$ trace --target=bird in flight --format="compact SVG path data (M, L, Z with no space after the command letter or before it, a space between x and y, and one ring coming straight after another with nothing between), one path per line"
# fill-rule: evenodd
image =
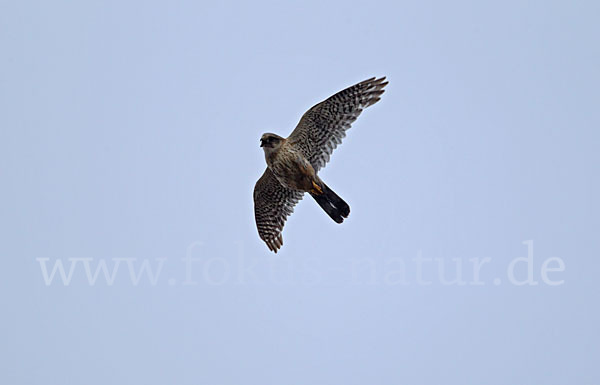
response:
M254 187L254 200L255 218L260 238L265 242L270 250L276 253L283 244L282 232L286 219L293 211L294 207L303 197L307 191L325 212L338 224L348 217L350 210L349 205L324 183L317 174L329 160L332 152L342 141L351 125L361 113L363 109L372 105L379 101L386 85L385 77L379 78L373 77L343 90L310 108L302 117L294 130L287 138L271 133L262 134L260 145L264 151L267 168Z

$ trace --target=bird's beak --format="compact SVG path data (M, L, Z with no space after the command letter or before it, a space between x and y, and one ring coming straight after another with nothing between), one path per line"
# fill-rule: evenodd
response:
M264 147L264 142L262 138L260 141L260 147Z

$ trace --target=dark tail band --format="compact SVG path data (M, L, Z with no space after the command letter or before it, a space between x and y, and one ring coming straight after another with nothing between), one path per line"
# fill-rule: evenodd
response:
M315 200L328 215L337 223L342 223L344 219L348 217L350 210L349 205L332 190L328 188L328 186L322 183L323 194L315 194L311 193L311 195Z

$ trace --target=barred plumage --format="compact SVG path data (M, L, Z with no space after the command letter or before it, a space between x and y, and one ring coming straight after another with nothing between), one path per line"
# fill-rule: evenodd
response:
M298 125L287 139L274 134L264 134L261 140L268 166L263 175L256 184L254 191L255 217L259 235L271 250L275 252L284 244L281 234L286 219L293 211L294 207L302 198L305 192L309 193L334 221L341 223L349 214L349 206L318 177L317 173L328 162L333 151L342 141L351 125L365 108L379 101L386 85L385 77L377 79L373 77L339 92L308 110L302 117Z
M316 171L320 170L328 162L333 151L342 141L351 125L358 117L364 109L380 100L380 96L384 93L383 88L388 84L384 77L377 79L373 77L341 91L322 102L314 106L305 113L297 126L287 140L301 149Z
M296 190L292 190L282 186L271 171L267 168L260 179L256 183L254 191L255 214L255 218L260 237L266 243L270 250L276 252L282 246L283 242L281 234L286 219L293 211L296 204L303 198L304 192Z

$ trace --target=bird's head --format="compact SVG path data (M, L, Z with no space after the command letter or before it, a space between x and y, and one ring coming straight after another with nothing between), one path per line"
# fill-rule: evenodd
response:
M266 133L264 134L263 134L260 140L260 146L263 147L263 148L265 152L269 152L277 149L280 147L284 140L284 138L272 133Z

